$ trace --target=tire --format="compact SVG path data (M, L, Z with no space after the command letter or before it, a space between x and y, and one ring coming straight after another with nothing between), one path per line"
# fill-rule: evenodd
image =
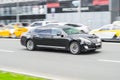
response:
M75 55L80 54L81 50L80 52L80 45L76 42L72 42L69 47L69 51L73 54Z
M117 36L115 34L112 39L117 39Z
M35 45L33 41L32 40L28 40L26 44L26 48L31 51L34 50L35 50Z

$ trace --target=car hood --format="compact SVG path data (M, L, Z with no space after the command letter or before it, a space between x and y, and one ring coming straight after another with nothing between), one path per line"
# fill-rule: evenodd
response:
M84 38L90 40L90 39L99 38L95 35L89 34L72 34L74 35L69 35L71 38L76 39Z
M99 31L99 29L95 29L91 31L90 30L89 34L93 34L98 31Z

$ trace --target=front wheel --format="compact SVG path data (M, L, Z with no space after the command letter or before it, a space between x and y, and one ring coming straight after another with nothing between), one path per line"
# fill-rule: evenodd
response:
M35 45L33 41L32 40L28 40L26 44L26 48L31 51L35 49Z
M80 54L80 45L76 42L72 42L69 47L70 52L75 55Z

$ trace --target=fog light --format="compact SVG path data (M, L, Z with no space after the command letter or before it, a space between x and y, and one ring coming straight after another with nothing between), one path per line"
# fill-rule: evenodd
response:
M88 46L84 46L85 49L88 49Z

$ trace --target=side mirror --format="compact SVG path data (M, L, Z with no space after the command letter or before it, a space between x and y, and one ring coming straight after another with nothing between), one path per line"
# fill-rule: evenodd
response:
M64 35L61 35L61 37L64 37Z
M56 35L59 36L63 37L65 36L59 33Z
M59 34L58 32L57 36L61 36L60 32Z

